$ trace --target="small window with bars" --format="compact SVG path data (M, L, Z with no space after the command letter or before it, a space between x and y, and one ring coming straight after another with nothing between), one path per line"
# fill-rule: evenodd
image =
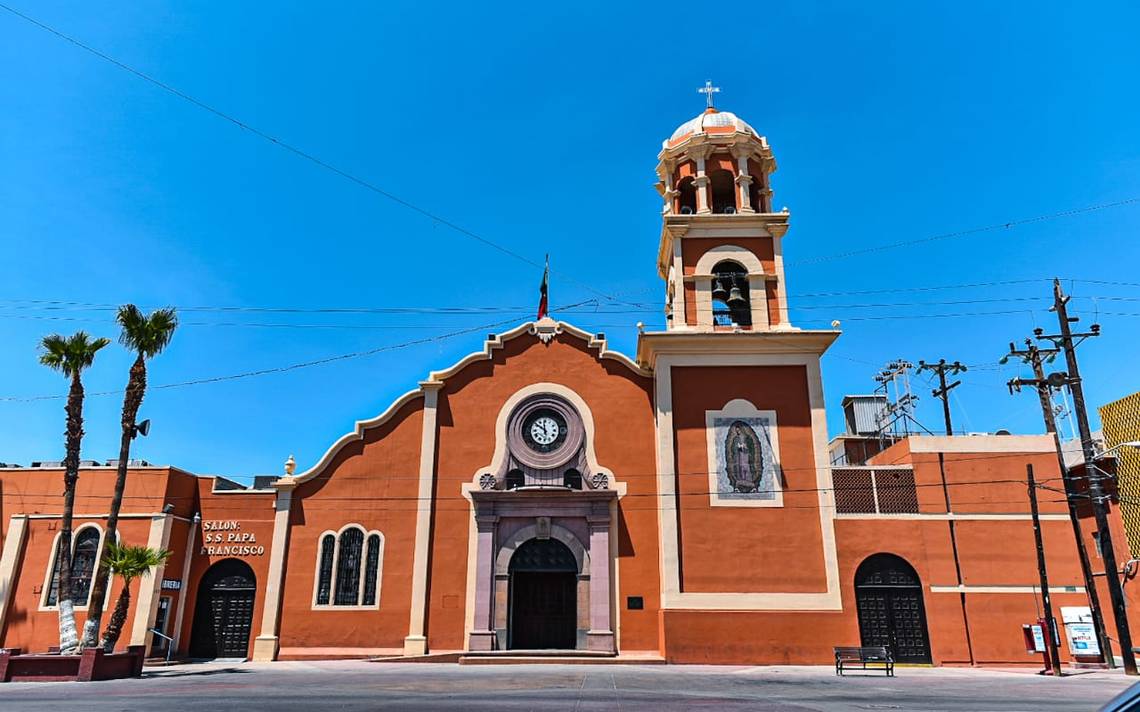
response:
M919 513L913 469L905 468L836 468L831 471L837 514L896 514Z
M383 536L378 532L366 532L361 525L348 525L338 533L327 532L321 536L318 554L314 607L358 607L377 608L379 603L380 577L383 554Z

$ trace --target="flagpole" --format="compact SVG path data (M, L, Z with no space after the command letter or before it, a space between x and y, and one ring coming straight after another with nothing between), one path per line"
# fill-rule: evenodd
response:
M536 321L540 320L548 316L548 288L549 266L549 254L547 253L545 260L544 271L542 281L540 285L540 298L537 312Z

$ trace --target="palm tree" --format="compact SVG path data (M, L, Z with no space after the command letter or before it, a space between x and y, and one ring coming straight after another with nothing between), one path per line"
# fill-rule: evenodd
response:
M122 579L123 585L100 644L106 653L111 653L120 636L130 603L130 585L134 579L150 574L152 569L165 564L172 554L170 550L157 550L142 546L127 546L108 541L101 564L107 566Z
M122 409L121 422L122 432L115 487L106 527L105 541L115 541L118 520L125 488L131 441L137 433L136 420L146 389L146 360L161 352L169 343L177 326L177 317L174 308L159 309L146 316L132 303L119 308L116 318L122 329L119 339L120 343L136 353L137 357L131 367ZM101 561L92 585L88 614L83 631L82 648L96 647L109 577L109 571L105 561Z
M83 410L84 390L81 379L82 371L91 366L96 353L110 342L105 338L91 338L86 332L80 331L69 337L53 334L43 338L40 345L42 352L39 359L42 364L63 373L71 382L65 410L67 420L66 433L63 513L57 553L58 586L56 595L59 615L60 650L63 655L73 653L79 646L72 596L71 576L72 572L72 524L83 430Z

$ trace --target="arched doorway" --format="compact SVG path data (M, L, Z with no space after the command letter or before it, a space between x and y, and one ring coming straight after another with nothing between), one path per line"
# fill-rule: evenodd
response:
M577 562L571 550L556 538L532 539L519 546L509 563L508 647L514 649L575 649L577 641Z
M891 650L897 663L931 663L931 657L921 582L915 570L903 559L892 554L880 553L868 557L858 568L855 578L855 589L862 646L885 646Z
M189 655L195 658L247 658L256 586L255 574L247 563L236 559L226 559L213 564L203 576L198 588Z

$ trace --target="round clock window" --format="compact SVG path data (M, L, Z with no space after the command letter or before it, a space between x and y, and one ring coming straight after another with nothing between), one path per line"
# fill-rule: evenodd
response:
M530 448L541 453L550 453L557 449L565 442L568 430L565 419L557 412L547 409L540 409L529 415L522 424L522 433L525 441Z

